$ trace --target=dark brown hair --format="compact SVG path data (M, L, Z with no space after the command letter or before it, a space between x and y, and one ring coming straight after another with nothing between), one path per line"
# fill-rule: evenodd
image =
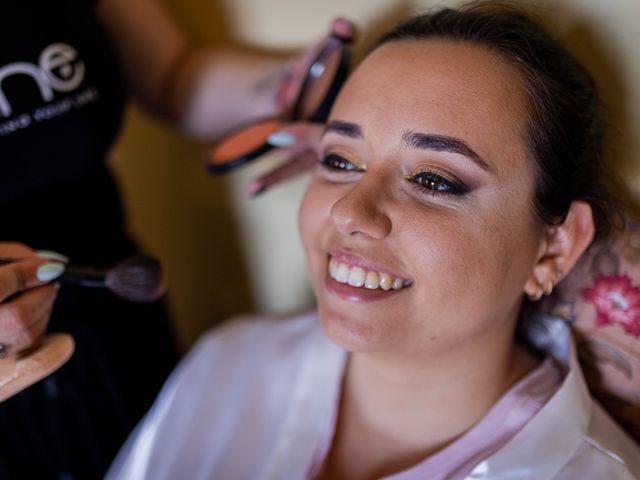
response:
M410 19L398 25L380 38L374 48L389 42L403 40L441 39L466 42L490 49L518 69L523 79L529 104L527 149L531 158L535 161L536 177L534 208L540 219L548 224L563 222L572 201L583 200L591 204L598 239L608 234L621 218L618 205L612 192L617 183L605 168L603 157L603 140L600 104L593 79L577 60L527 14L510 4L491 2L478 2L456 9L440 9Z

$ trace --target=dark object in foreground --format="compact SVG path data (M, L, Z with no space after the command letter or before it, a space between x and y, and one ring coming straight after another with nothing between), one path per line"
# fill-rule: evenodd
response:
M155 258L145 255L135 255L124 260L109 269L103 270L91 268L68 266L58 280L64 283L75 284L90 287L107 288L116 295L131 302L140 303L150 303L162 296L166 288L162 266Z

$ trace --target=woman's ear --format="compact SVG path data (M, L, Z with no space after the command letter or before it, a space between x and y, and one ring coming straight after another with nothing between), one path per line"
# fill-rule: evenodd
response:
M573 267L592 242L595 230L591 207L586 201L573 201L570 206L568 213L562 224L546 227L545 238L541 245L541 251L532 273L525 286L525 291L531 300L539 300L543 294L550 294L555 286Z

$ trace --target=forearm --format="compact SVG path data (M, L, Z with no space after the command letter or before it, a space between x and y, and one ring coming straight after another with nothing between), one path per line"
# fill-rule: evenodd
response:
M155 0L98 0L96 8L96 14L111 42L118 59L128 89L141 104L155 113L169 118L173 117L172 106L162 95L164 79L175 59L186 48L188 40L182 31Z
M209 140L249 120L273 114L278 110L278 104L276 96L279 82L284 70L285 60L274 56L209 48L198 50L186 50L173 71L166 78L164 97L170 102L170 112L185 133L195 138Z
M276 111L276 94L279 74L282 70L285 60L271 55L207 48L197 48L190 44L184 33L155 0L99 0L96 13L112 41L127 83L135 98L148 110L170 121L190 136L205 140L214 138L246 120L272 114Z

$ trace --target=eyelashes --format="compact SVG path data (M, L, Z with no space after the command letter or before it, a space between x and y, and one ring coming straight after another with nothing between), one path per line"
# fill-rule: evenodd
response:
M329 170L340 171L349 171L362 172L366 171L366 166L358 162L348 160L348 159L343 156L336 153L330 153L324 156L324 158L320 162L322 166Z
M458 180L454 180L434 171L424 170L406 177L409 181L413 182L416 187L434 195L450 194L449 195L461 196L468 193L469 189L464 183Z
M470 189L461 181L457 179L451 174L445 174L434 169L428 169L424 168L419 171L411 174L405 177L419 193L433 195L446 195L461 196L469 192ZM329 153L320 160L320 164L328 175L332 178L339 180L341 175L345 176L350 173L361 173L366 171L366 165L360 163L349 159L342 155L337 153Z

